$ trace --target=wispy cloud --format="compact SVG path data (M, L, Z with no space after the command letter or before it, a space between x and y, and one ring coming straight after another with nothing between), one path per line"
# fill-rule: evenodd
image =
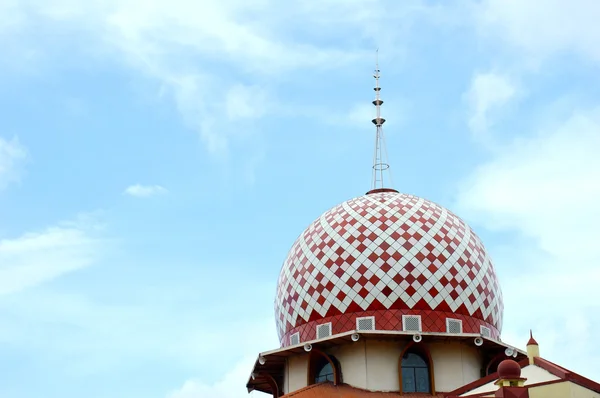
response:
M524 335L526 326L534 327L541 341L547 341L545 355L596 378L600 376L592 370L600 366L598 347L592 344L591 331L600 327L600 319L594 315L600 313L600 293L594 282L600 279L600 255L597 250L597 243L600 239L600 208L600 184L600 162L596 152L600 145L600 108L575 112L569 119L551 129L530 133L497 150L496 156L479 167L463 186L459 196L460 213L494 231L509 231L513 237L503 245L493 247L505 294L506 336Z
M228 370L222 377L210 383L206 379L194 378L185 381L182 386L174 390L167 394L167 398L202 398L206 397L223 398L239 398L249 396L245 384L248 379L257 356L260 349L264 350L271 349L278 346L276 339L273 320L265 320L264 322L256 324L251 324L246 330L244 339L248 344L237 350L238 354L237 361L228 366ZM254 391L251 396L260 397L268 397L269 395Z
M493 124L493 118L497 112L515 96L516 92L515 84L507 77L497 73L491 72L485 73L478 73L473 76L470 87L466 93L465 98L468 104L470 113L468 121L469 126L475 138L483 143L488 143L491 139L488 135L488 130Z
M17 138L14 138L10 140L6 140L0 137L0 189L5 188L10 183L18 181L21 175L22 167L24 161L27 157L27 152L24 146L21 145Z
M167 394L166 398L203 398L207 397L220 398L240 398L249 396L244 381L248 379L251 370L256 360L256 356L247 356L229 368L230 370L218 380L212 383L194 379L187 380L180 388ZM270 395L255 391L251 393L253 397L270 397Z
M198 283L179 283L172 285L164 281L154 289L145 289L140 286L128 286L129 294L120 294L118 300L113 286L108 299L104 294L99 297L89 293L86 288L57 291L49 289L37 290L24 295L9 296L0 300L0 314L5 320L0 335L0 344L17 348L22 352L34 352L38 366L48 366L49 362L60 365L61 377L101 375L152 363L153 372L169 371L175 368L197 376L183 383L183 390L189 393L210 391L215 394L188 396L201 397L246 397L244 382L248 378L252 363L249 358L256 358L256 350L266 350L278 345L273 319L238 316L233 322L229 311L219 299L215 316L208 314L215 307L198 305L215 298L198 294ZM154 396L167 395L170 391L177 396L180 384L179 380L170 387L162 391L153 391ZM237 291L244 295L249 293L241 287Z
M557 0L534 0L525 2L517 0L487 0L482 2L474 9L481 35L488 38L492 37L506 43L520 54L516 59L520 62L538 61L548 57L566 53L575 53L600 63L600 48L596 45L600 40L600 26L596 23L600 17L600 3L593 0L577 0L573 1Z
M101 241L94 235L100 225L83 217L73 222L64 222L40 231L26 233L16 238L7 238L0 240L0 295L4 295L17 292L47 282L67 273L89 266L97 260L100 254Z
M23 21L21 30L35 32L36 25L54 31L75 30L88 38L85 48L79 48L82 54L91 52L105 56L107 61L120 63L161 86L161 92L174 100L187 125L198 131L203 141L211 152L217 154L227 151L228 144L240 130L237 126L228 127L227 123L241 122L266 115L267 102L263 91L276 81L267 78L307 68L337 68L357 59L362 52L335 47L319 47L296 36L292 37L281 31L290 27L279 23L283 19L304 30L312 17L301 9L275 7L274 2L265 0L251 3L235 0L207 3L185 0L145 2L138 0L95 2L81 2L55 0L30 8L27 0L19 7L11 6L11 13L18 13ZM246 85L244 75L262 76L260 84ZM45 53L48 49L39 47L38 52ZM273 12L278 12L279 18L273 18Z
M141 198L145 198L153 196L160 195L168 193L167 189L159 185L146 185L137 184L129 186L125 189L124 193L128 195Z
M408 43L412 27L423 21L443 25L448 19L455 20L458 13L420 1L408 5L394 2L368 3L357 1L306 1L291 7L272 0L254 1L226 0L215 2L196 2L191 0L157 1L125 0L94 1L50 0L42 4L31 0L25 0L11 6L11 15L19 15L22 35L34 35L41 31L67 32L59 37L86 37L84 41L74 40L69 53L93 54L95 58L123 65L159 87L162 95L174 101L186 125L198 132L207 149L216 156L225 153L247 123L278 111L276 102L264 93L274 93L277 85L303 70L320 71L340 71L362 59L372 59L375 43L386 48L385 54L390 59L403 51L404 43ZM37 48L28 40L28 50L42 57L54 48L55 43L46 41ZM356 41L346 39L342 31L349 31L365 40L365 46L357 46ZM400 17L404 21L402 30L395 23ZM393 29L382 29L387 24L393 24ZM253 129L254 134L260 134L259 129ZM320 37L315 41L315 31ZM248 83L248 76L255 81Z

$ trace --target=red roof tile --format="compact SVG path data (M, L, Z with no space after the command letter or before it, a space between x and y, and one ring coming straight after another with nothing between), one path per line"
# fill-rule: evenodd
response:
M532 334L532 330L530 330L530 338L528 342L527 343L528 347L530 345L538 345L537 341L534 339Z
M373 392L357 388L344 384L335 386L331 383L320 383L318 384L312 385L283 396L282 398L364 398L398 398L398 392ZM431 394L403 394L403 398L422 398L431 397ZM437 397L444 397L444 394L436 394Z
M593 391L600 393L600 384L584 377L576 373L571 371L540 357L536 357L534 360L534 364L544 369L558 377L562 379L567 380Z
M547 360L537 356L534 360L535 365L551 373L557 377L562 381L569 381L596 392L600 392L600 384L562 367ZM446 397L456 397L474 389L497 379L499 374L496 372L459 388L446 395ZM529 365L528 359L524 359L518 363L522 368ZM528 385L525 387L530 388L540 385L548 384L548 382L542 382ZM474 397L481 394L470 395ZM558 382L558 380L552 382Z

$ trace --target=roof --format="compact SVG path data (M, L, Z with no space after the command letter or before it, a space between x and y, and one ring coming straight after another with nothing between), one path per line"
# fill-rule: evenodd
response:
M527 341L527 346L532 345L538 345L537 341L534 339L531 329L530 331L530 338L528 342Z
M526 378L525 387L530 388L537 386L568 381L595 392L600 393L600 384L571 371L540 357L534 357L534 365L530 365L528 359L518 362L522 369L521 377ZM492 392L494 392L499 388L494 384L498 379L498 373L496 372L466 385L458 389L447 394L446 397L473 397Z
M291 356L305 354L305 344L325 351L334 347L341 345L354 343L352 335L357 334L360 339L395 340L412 339L414 332L398 331L350 331L319 339L260 353L256 360L246 385L249 391L255 390L270 394L271 392L268 379L263 375L269 375L279 382L283 379L286 359ZM425 333L421 333L423 342L440 341L457 341L472 342L476 338L482 338L481 349L491 352L502 352L506 348L511 348L517 351L517 360L524 358L526 353L503 342L473 334L465 333L452 335L445 333ZM263 364L260 363L260 357L264 360Z
M534 360L534 365L538 366L544 369L558 377L565 380L572 382L595 392L600 393L600 384L576 373L566 369L547 360L539 357L535 357Z
M398 398L398 392L373 392L353 387L346 384L342 384L336 386L329 382L325 382L309 386L283 396L282 398L360 398L364 397L373 398ZM416 398L431 397L431 394L403 394L402 396L406 398ZM443 392L434 396L440 397L444 397Z

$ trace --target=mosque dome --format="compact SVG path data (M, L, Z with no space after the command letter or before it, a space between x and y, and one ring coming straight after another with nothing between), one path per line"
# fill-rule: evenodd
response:
M502 325L503 307L502 293L490 258L479 238L465 222L448 210L428 200L389 189L377 189L333 207L318 218L299 236L289 252L279 275L275 301L275 315L281 345L286 346L354 330L382 330L447 333L451 334L472 333L499 340Z

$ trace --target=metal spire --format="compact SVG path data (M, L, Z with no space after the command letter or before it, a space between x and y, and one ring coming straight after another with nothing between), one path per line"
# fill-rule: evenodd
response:
M380 97L380 93L381 87L379 86L380 72L378 64L378 48L376 54L376 67L374 72L375 84L375 91L376 97L374 101L372 101L376 108L376 117L371 121L376 127L376 136L375 149L373 161L373 168L371 190L384 188L384 172L390 168L389 164L387 162L387 152L385 146L385 142L382 127L386 120L381 115L381 106L383 102ZM388 183L391 189L391 174L388 170L387 175L388 175L390 181Z

